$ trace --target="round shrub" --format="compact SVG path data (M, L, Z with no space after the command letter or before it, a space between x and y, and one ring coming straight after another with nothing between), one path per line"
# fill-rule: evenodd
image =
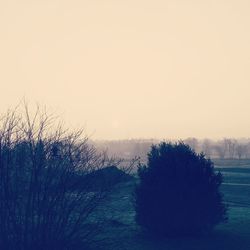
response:
M148 160L147 165L139 165L138 173L140 181L135 192L135 199L136 221L141 227L154 234L160 236L185 236L196 235L209 231L217 224L226 220L226 207L222 199L222 195L219 190L222 180L221 172L215 173L214 166L210 159L206 159L204 154L198 154L187 145L181 142L173 144L164 142L157 145L153 145L148 155Z

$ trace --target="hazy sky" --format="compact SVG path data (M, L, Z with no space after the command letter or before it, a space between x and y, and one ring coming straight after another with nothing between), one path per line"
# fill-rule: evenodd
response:
M4 113L7 107L16 105L20 99L24 97L31 102L38 102L44 104L62 114L67 123L86 126L88 133L93 134L93 138L105 139L136 138L183 138L191 136L202 138L243 137L250 137L250 0L244 0L63 0L0 0L0 84L1 90L0 111Z

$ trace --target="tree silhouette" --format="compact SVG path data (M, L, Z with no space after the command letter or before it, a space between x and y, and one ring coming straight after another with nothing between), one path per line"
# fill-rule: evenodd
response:
M83 135L81 130L70 133L57 123L54 117L39 109L32 117L26 105L25 112L20 114L16 111L7 113L1 120L0 135L0 249L9 250L27 250L36 249L40 250L71 249L85 249L96 235L103 222L102 216L95 213L110 190L110 186L105 182L94 185L94 179L88 177L97 170L108 166L117 165L114 161L107 159L105 154L99 152L88 143L87 137Z
M156 235L167 236L178 236L195 235L209 231L217 224L226 220L226 208L222 200L222 196L219 190L220 185L222 181L222 175L219 173L215 173L213 163L202 154L195 153L193 149L181 142L175 144L162 142L158 145L153 145L148 155L148 161L147 165L140 165L138 171L140 182L136 188L135 195L136 222L143 228Z

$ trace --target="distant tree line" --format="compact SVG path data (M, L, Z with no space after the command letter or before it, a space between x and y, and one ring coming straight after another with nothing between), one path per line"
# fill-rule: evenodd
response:
M194 138L189 138L182 140L198 153L204 152L207 157L214 159L250 159L250 138L243 138L239 139L231 138L224 138L220 140L214 141L216 140L206 139L201 140ZM109 155L121 157L125 159L130 159L139 156L142 160L146 160L147 153L150 149L151 145L160 142L160 140L152 139L131 139L129 140L109 140L95 141L93 142L99 149L106 150ZM169 139L165 141L170 141Z

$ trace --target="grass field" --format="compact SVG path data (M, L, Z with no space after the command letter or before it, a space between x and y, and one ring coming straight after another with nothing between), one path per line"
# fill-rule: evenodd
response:
M224 166L218 166L215 168L223 173L224 179L221 189L224 195L224 200L229 206L229 219L227 223L218 225L211 235L198 238L167 239L159 241L148 236L142 233L140 229L136 225L134 219L134 211L132 201L132 193L134 189L135 182L131 181L126 183L119 184L114 191L108 203L115 211L113 213L113 218L107 226L103 236L108 238L100 249L129 250L215 250L250 250L250 168L239 166Z

